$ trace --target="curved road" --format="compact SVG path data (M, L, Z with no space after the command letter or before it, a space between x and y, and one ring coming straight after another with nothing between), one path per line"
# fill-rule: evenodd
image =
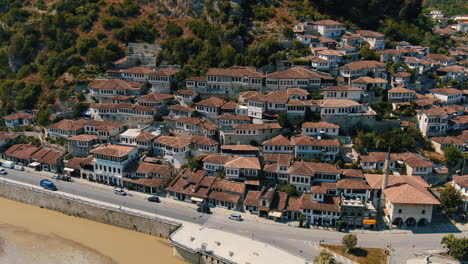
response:
M237 234L266 243L272 244L280 248L297 255L301 255L307 259L312 259L320 252L316 245L323 239L325 243L340 244L344 234L339 232L316 229L303 229L247 215L244 222L231 221L227 219L227 215L233 211L215 208L211 215L197 213L192 204L173 201L163 197L161 203L156 204L145 201L143 195L138 194L131 196L121 196L115 195L110 187L81 182L66 182L54 180L59 190L75 195L149 212L172 218L178 219ZM396 230L391 232L367 231L353 231L358 237L358 245L366 247L379 247L384 248L390 244L394 250L390 263L406 263L407 259L414 258L415 254L426 253L430 250L442 249L440 242L442 237L448 233L423 233L419 234ZM50 178L50 173L40 172L18 171L7 169L8 174L0 176L10 179L38 186L40 180L44 178ZM467 232L459 232L456 236L467 236Z

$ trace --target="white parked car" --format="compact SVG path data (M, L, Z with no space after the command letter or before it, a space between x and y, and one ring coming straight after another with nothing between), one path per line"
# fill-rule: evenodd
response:
M126 194L126 192L121 188L114 188L114 193L120 195L125 196Z
M5 175L7 174L7 171L4 169L0 169L0 174Z
M239 221L243 221L243 220L240 214L234 213L232 214L230 214L229 219Z

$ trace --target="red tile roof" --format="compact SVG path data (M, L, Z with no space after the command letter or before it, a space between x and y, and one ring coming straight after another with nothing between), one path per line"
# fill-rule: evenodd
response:
M166 100L172 99L174 96L170 94L166 94L154 92L141 96L136 99L137 101L152 102L158 102Z
M309 70L299 66L297 66L290 69L284 71L280 71L269 74L268 74L266 78L271 79L310 79L314 78L319 79L333 79L333 77L332 76L317 72Z
M115 157L123 157L129 154L136 149L135 147L119 145L108 144L106 145L102 145L96 148L91 150L90 153L103 155Z

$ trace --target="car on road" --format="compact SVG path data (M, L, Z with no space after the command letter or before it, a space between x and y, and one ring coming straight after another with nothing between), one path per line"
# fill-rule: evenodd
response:
M45 189L54 191L58 190L54 183L49 180L45 179L44 179L40 181L40 186L44 188Z
M54 175L50 177L53 179L60 180L60 176L58 175Z
M151 196L146 199L151 202L159 203L160 201L159 197L155 196Z
M240 214L234 213L229 215L229 219L239 221L243 221L243 220Z
M24 167L21 165L16 165L15 164L14 169L20 171L24 171Z
M120 195L125 196L127 193L121 188L114 188L114 193Z
M8 174L6 170L4 169L0 169L0 174L4 175Z

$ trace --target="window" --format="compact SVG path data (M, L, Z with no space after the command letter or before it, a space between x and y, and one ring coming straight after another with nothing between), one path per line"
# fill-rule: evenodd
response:
M402 213L402 209L399 209L398 212L399 213L401 214Z
M422 214L425 214L425 210L422 210Z

